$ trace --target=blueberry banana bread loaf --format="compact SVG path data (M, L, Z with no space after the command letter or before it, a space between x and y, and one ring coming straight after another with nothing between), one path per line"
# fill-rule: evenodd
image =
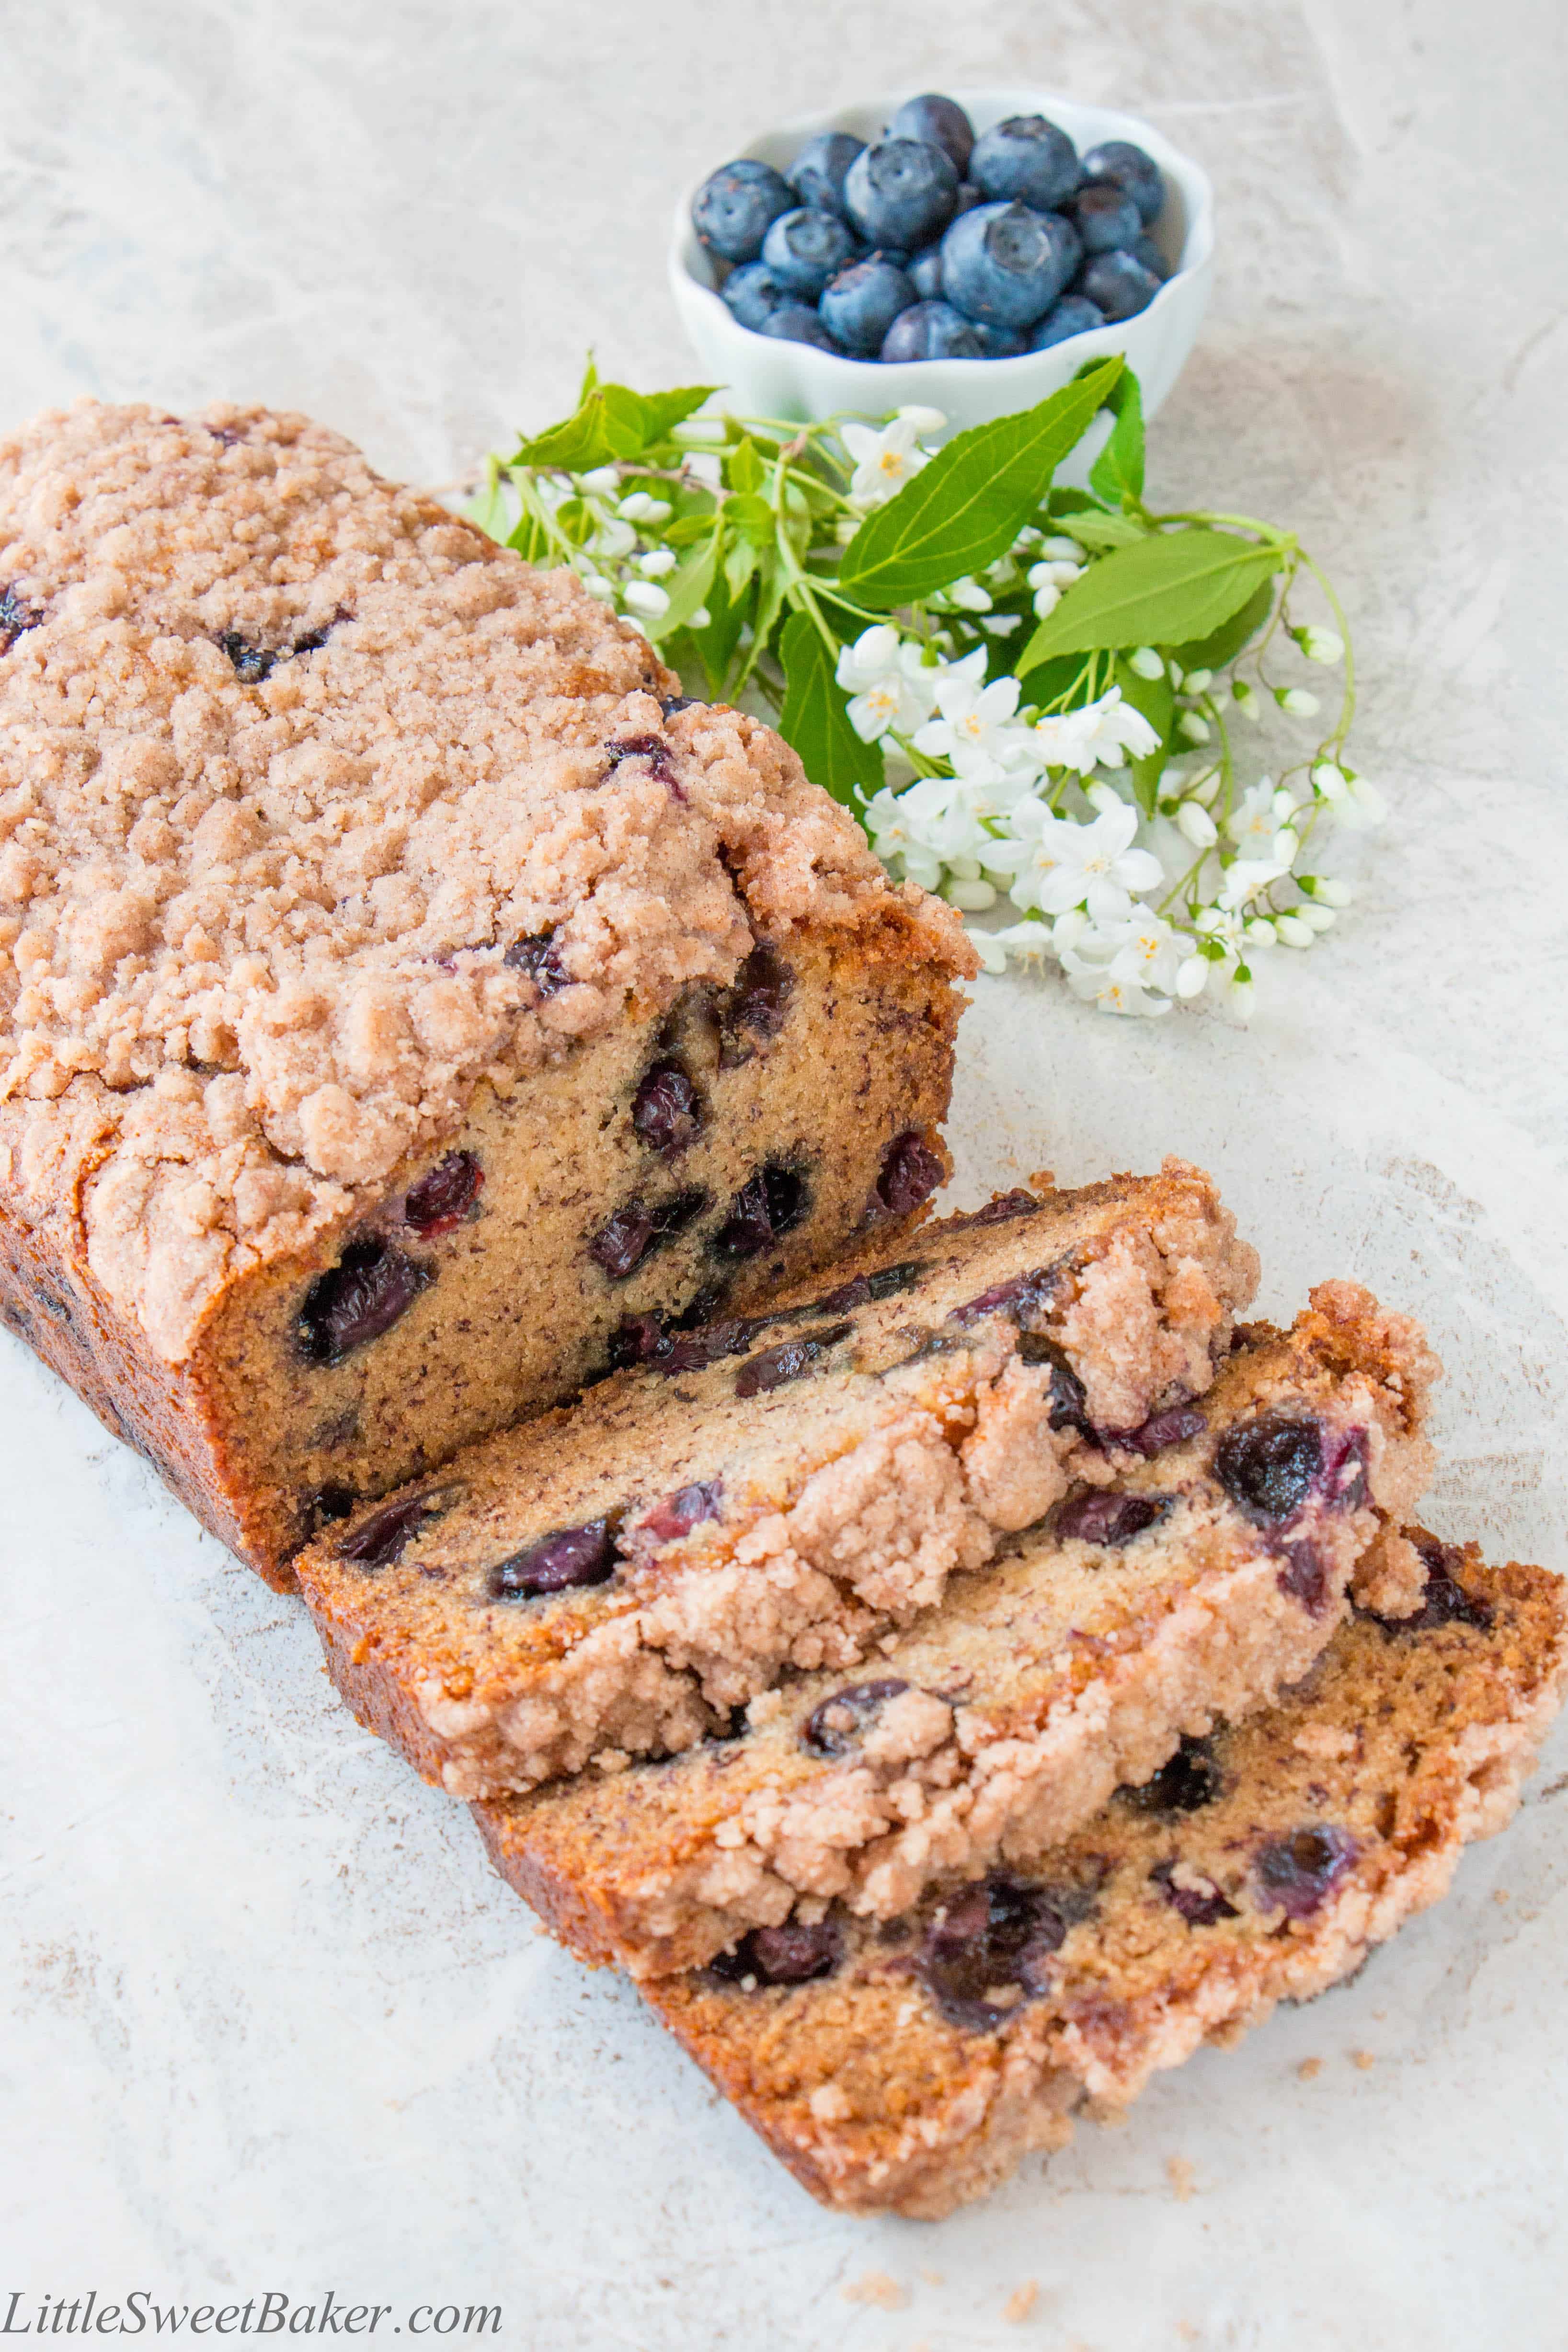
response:
M1349 1581L1385 1528L1412 1512L1429 1477L1431 1451L1421 1432L1426 1388L1437 1368L1416 1328L1347 1286L1325 1285L1288 1335L1252 1327L1200 1402L1162 1416L1148 1434L1148 1456L1119 1470L1113 1486L1078 1486L980 1574L955 1578L939 1610L881 1645L870 1666L797 1676L751 1703L747 1726L665 1762L594 1772L519 1801L481 1806L480 1820L501 1870L580 1956L656 1976L703 1963L749 1930L817 1918L831 1897L860 1916L896 1917L933 1882L975 1875L1072 1832L1122 1781L1145 1779L1186 1735L1245 1716L1308 1671L1343 1615Z
M1230 2043L1281 2000L1304 2000L1354 1973L1373 1948L1448 1889L1462 1845L1504 1827L1563 1687L1565 1657L1563 1580L1531 1567L1486 1568L1473 1545L1459 1552L1415 1529L1403 1548L1427 1570L1416 1611L1394 1618L1359 1612L1338 1633L1309 1677L1270 1709L1182 1748L1151 1780L1122 1790L1071 1839L1034 1851L978 1880L935 1890L894 1923L874 1924L831 1906L814 1921L755 1931L713 1968L643 1985L643 1998L811 2194L831 2206L936 2218L995 2186L1031 2150L1063 2145L1074 2109L1113 2114L1134 2098L1155 2070L1179 2064L1206 2041Z
M542 575L427 499L381 481L348 443L299 417L225 407L190 420L86 403L0 442L0 1311L225 1540L276 1580L312 1530L601 1371L622 1326L753 1297L832 1256L868 1223L909 1220L946 1171L940 1142L961 976L973 963L955 917L912 887L893 887L854 826L768 729L732 709L685 704L648 644L563 572Z
M564 1412L493 1438L307 1549L298 1570L337 1683L356 1711L454 1793L471 1798L527 1787L589 1762L690 1747L789 1668L853 1668L878 1637L936 1602L952 1570L978 1568L1009 1533L1037 1519L1075 1483L1103 1480L1168 1437L1229 1346L1235 1311L1251 1299L1257 1262L1202 1173L1170 1160L1159 1175L1038 1196L1019 1191L894 1243L868 1244L835 1265L831 1289L800 1289L758 1315L672 1331L650 1316L629 1321L620 1345L641 1360Z

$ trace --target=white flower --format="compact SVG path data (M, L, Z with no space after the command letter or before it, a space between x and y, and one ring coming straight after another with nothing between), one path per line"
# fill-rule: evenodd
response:
M651 579L663 578L676 567L677 558L674 551L664 549L650 551L638 559L638 570L645 577Z
M1178 808L1176 820L1177 826L1188 842L1197 849L1209 849L1218 840L1218 830L1211 816L1197 801L1189 799L1183 802Z
M1028 584L1033 592L1033 609L1038 618L1046 619L1060 602L1062 593L1082 576L1083 565L1065 558L1034 562L1027 575Z
M890 499L928 462L928 454L919 447L915 418L901 413L880 432L863 425L847 422L841 429L841 437L855 466L849 495L863 507L877 506ZM918 410L915 415L924 417L936 413Z
M1346 908L1353 903L1354 892L1351 886L1337 877L1319 876L1301 877L1301 887L1310 892L1314 901L1331 909Z
M898 418L910 425L920 439L925 440L945 430L947 421L946 414L931 406L914 404L901 405L897 412Z
M922 838L917 820L919 812L909 810L904 798L884 786L866 805L866 824L875 855L887 866L898 859L904 873L927 889L935 889L941 877L943 861Z
M1120 688L1113 688L1094 703L1039 719L1033 728L1038 757L1049 768L1067 768L1085 776L1099 763L1110 768L1121 768L1127 753L1135 759L1148 756L1157 748L1159 737L1144 715L1124 700Z
M711 624L711 614L706 605L699 605L689 617L689 625L695 630L706 629Z
M1187 673L1184 682L1184 692L1193 696L1199 696L1205 693L1212 683L1213 673L1210 669L1199 667Z
M583 587L589 594L601 601L612 601L615 593L613 583L597 572L588 572L580 575Z
M1326 666L1336 666L1343 660L1344 653L1343 638L1333 630L1314 626L1309 626L1292 632L1304 656L1308 660Z
M1082 565L1084 561L1084 550L1077 541L1064 534L1058 534L1040 539L1039 545L1040 557L1046 560Z
M1136 649L1127 656L1128 665L1137 676L1150 682L1162 678L1165 673L1164 664L1158 652L1154 647L1145 646Z
M1225 821L1225 831L1243 856L1260 858L1270 850L1283 812L1276 806L1280 797L1270 778L1265 775L1241 796Z
M669 504L643 490L634 491L620 501L617 511L624 520L653 525L662 524L669 520L673 510Z
M1119 928L1108 968L1113 978L1167 994L1172 992L1186 950L1186 942L1162 916L1150 908L1138 907L1127 923Z
M1174 987L1176 996L1185 1000L1192 1000L1201 993L1215 966L1209 958L1196 952L1185 958L1176 972Z
M1177 732L1193 745L1203 745L1210 740L1211 730L1207 720L1195 710L1188 710L1182 713L1177 724Z
M1138 824L1136 810L1125 803L1082 824L1056 817L1040 801L1029 800L1014 810L1009 820L1014 840L994 844L985 860L991 869L1013 874L1010 896L1022 907L1035 906L1053 917L1086 902L1092 921L1103 924L1126 919L1131 914L1131 893L1155 886L1164 877L1155 856L1132 845Z
M579 488L589 496L612 496L619 490L621 478L617 466L610 464L581 474L576 478Z
M1062 956L1062 962L1074 993L1082 999L1094 1003L1103 1011L1120 1015L1155 1017L1171 1012L1171 999L1151 995L1141 984L1118 973L1114 968L1083 961L1070 950Z
M616 561L630 553L636 546L636 532L630 524L613 517L604 520L595 531L590 542L591 551L602 560Z
M835 672L837 681L851 696L846 710L852 725L862 741L878 741L893 730L908 736L930 714L936 699L938 668L922 663L919 645L901 638L894 625L882 624L868 627L853 644L841 648Z
M1040 922L1026 921L991 932L972 932L970 936L988 973L999 974L1006 970L1009 959L1028 968L1032 965L1042 967L1056 953L1051 930Z
M943 895L951 904L968 913L986 911L995 905L998 895L994 886L983 878L968 879L950 877L944 887Z
M1280 915L1275 923L1275 930L1280 940L1288 946L1299 950L1309 949L1314 942L1316 934L1313 928L1293 912Z
M627 609L645 618L653 619L661 617L668 610L670 599L666 592L651 582L633 582L623 590L622 602Z
M1240 910L1254 898L1283 877L1287 869L1272 858L1258 859L1236 858L1227 868L1220 887L1219 906L1225 909Z
M972 577L964 576L948 584L943 599L932 599L933 602L945 601L950 607L978 613L988 613L992 607L993 600L988 591Z
M1020 689L1017 677L1008 677L985 685L985 655L982 647L972 654L936 672L936 701L941 715L922 726L913 738L915 748L929 757L948 760L959 775L975 783L998 785L1010 779L1021 792L1036 762L1030 730L1012 724Z
M1319 698L1305 688L1291 688L1275 690L1275 699L1279 707L1290 715L1311 718L1318 713L1320 707Z
M1260 723L1263 715L1260 698L1249 682L1242 679L1236 679L1232 687L1232 694L1235 701L1243 715L1256 724Z

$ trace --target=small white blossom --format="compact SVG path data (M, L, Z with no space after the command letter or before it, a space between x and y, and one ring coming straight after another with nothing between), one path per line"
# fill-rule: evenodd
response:
M1063 592L1082 575L1082 565L1069 560L1059 559L1034 562L1027 575L1028 583L1033 592L1032 605L1037 617L1043 620L1053 612Z
M1235 910L1242 908L1253 898L1282 877L1286 869L1271 859L1249 859L1236 858L1227 868L1221 884L1218 902L1221 908Z
M878 741L891 730L909 736L932 711L939 669L923 663L918 644L902 639L893 625L878 624L867 628L854 643L840 649L835 672L837 682L850 695L846 714L862 741Z
M1164 664L1158 652L1154 647L1145 646L1136 649L1127 656L1128 665L1137 676L1151 683L1164 677Z
M621 500L617 511L620 517L630 522L661 525L669 520L673 510L669 504L643 490L635 490Z
M1182 714L1177 723L1176 732L1195 746L1209 742L1211 731L1208 722L1197 711L1188 710Z
M1293 914L1316 934L1324 933L1333 927L1337 920L1337 915L1332 908L1312 903L1309 901L1292 910Z
M993 600L988 591L972 577L964 576L950 583L942 598L933 598L933 602L943 602L956 609L978 613L988 613L992 607Z
M586 572L580 574L583 587L589 594L601 601L612 601L615 593L614 583L594 572Z
M993 932L975 932L970 935L986 971L996 975L1004 972L1009 959L1026 967L1042 966L1056 954L1051 930L1040 922L1025 921Z
M612 497L619 491L621 478L617 467L611 464L582 473L576 478L580 490L587 495L596 497Z
M977 783L998 784L1011 777L1022 791L1036 760L1030 730L1012 724L1019 693L1019 679L1009 677L984 684L985 658L983 648L936 672L936 699L940 715L922 727L913 738L915 748L929 757L948 760L960 775Z
M677 558L674 551L664 549L650 551L638 559L637 568L643 576L650 579L657 579L664 577L676 567Z
M1113 687L1103 697L1089 705L1039 719L1033 728L1037 756L1047 768L1067 768L1085 776L1097 765L1119 769L1129 753L1134 759L1146 757L1158 747L1159 736L1146 719L1122 697L1121 688Z
M1263 714L1261 700L1250 684L1244 679L1236 679L1232 687L1233 698L1243 715L1256 724L1260 724Z
M920 439L926 440L945 430L948 421L945 413L932 406L907 403L897 410L898 418L910 425Z
M1030 799L1013 811L1010 821L1014 840L996 844L986 855L989 868L1013 875L1010 895L1016 903L1058 916L1085 902L1093 922L1104 924L1128 918L1132 893L1153 887L1164 878L1159 862L1150 852L1132 846L1138 824L1136 810L1125 803L1082 824L1053 816L1042 803Z
M1307 718L1316 715L1320 709L1319 698L1304 688L1275 689L1275 699L1279 707L1290 715Z
M862 424L845 423L841 429L841 437L854 465L849 495L862 507L873 507L887 501L928 462L928 454L919 446L915 418L902 413L879 432ZM917 410L916 415L923 417L937 412Z
M874 852L885 866L898 859L903 873L926 889L935 890L940 879L943 862L923 839L919 810L905 807L904 798L883 786L866 805L866 824Z
M663 616L668 610L670 600L666 592L651 582L633 582L623 590L622 602L627 609L644 618L655 619Z
M1061 960L1074 994L1108 1013L1131 1017L1155 1017L1172 1011L1171 1000L1152 995L1135 981L1123 977L1112 967L1084 961L1070 951Z
M1081 565L1084 562L1084 550L1075 539L1064 534L1056 534L1040 539L1038 551L1042 559Z
M998 894L995 887L982 878L968 880L950 878L944 887L943 894L948 902L967 912L986 912L997 903Z
M1310 626L1291 632L1307 660L1327 666L1336 666L1343 660L1344 652L1343 639L1336 631L1322 627Z
M614 518L607 518L597 529L589 543L592 553L606 561L617 561L632 552L637 543L635 531L631 525Z
M1215 966L1210 959L1199 952L1186 956L1176 971L1174 986L1175 995L1185 1000L1192 1000L1202 992Z
M1113 976L1168 995L1172 992L1186 952L1186 941L1163 917L1150 908L1138 907L1118 935L1109 968Z
M1186 799L1179 806L1176 820L1177 826L1188 842L1197 849L1210 849L1218 839L1218 828L1209 814L1196 800Z
M1318 876L1301 878L1301 887L1310 891L1314 900L1331 908L1343 908L1353 903L1354 892L1350 886L1337 877Z
M1292 949L1304 950L1313 945L1316 936L1312 929L1293 913L1280 915L1276 921L1275 929L1280 941Z
M1205 693L1212 684L1213 673L1210 669L1199 667L1187 672L1184 683L1184 692L1193 696L1199 696Z
M711 614L706 605L699 605L690 616L689 625L693 629L699 630L708 627L711 624Z

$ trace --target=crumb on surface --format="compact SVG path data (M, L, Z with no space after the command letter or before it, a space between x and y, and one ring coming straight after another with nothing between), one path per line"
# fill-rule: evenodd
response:
M1364 2049L1352 2053L1353 2063L1360 2071L1368 2071L1375 2065L1376 2062L1375 2053Z
M1499 1906L1506 1905L1511 1899L1511 1890L1500 1887L1493 1890L1492 1895L1492 1901Z
M917 2270L917 2275L925 2284L936 2287L945 2284L945 2273L933 2268L922 2266Z
M1296 2070L1300 2079L1303 2081L1313 2081L1322 2071L1323 2062L1321 2057L1312 2056L1301 2061Z
M1193 2166L1190 2161L1180 2156L1173 2156L1166 2158L1166 2168L1173 2192L1179 2201L1187 2201L1196 2192L1196 2179Z
M847 2302L862 2304L890 2311L903 2309L908 2299L907 2291L886 2273L872 2269L864 2273L860 2279L846 2284L841 2290L841 2298Z
M1003 2306L1002 2315L1005 2320L1015 2324L1024 2322L1034 2310L1039 2300L1040 2291L1038 2282L1031 2278L1021 2283L1009 2297Z

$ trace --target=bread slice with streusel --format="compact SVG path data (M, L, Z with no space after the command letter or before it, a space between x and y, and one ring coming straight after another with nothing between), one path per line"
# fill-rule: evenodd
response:
M1357 1609L1306 1679L1270 1708L1182 1747L1151 1780L1124 1788L1070 1839L1018 1854L980 1879L943 1885L891 1923L829 1908L815 1921L755 1931L714 1967L642 1987L656 2014L813 2196L839 2209L936 2218L994 2188L1030 2151L1061 2147L1075 2114L1121 2111L1158 2069L1178 2065L1207 2041L1228 2045L1282 2000L1303 2001L1354 1973L1372 1949L1448 1889L1462 1846L1504 1827L1563 1693L1567 1654L1563 1580L1529 1566L1497 1567L1412 1528L1402 1549L1426 1570L1416 1607L1395 1618Z
M1412 1512L1430 1475L1431 1450L1422 1432L1426 1389L1437 1368L1416 1327L1346 1285L1324 1285L1288 1334L1250 1327L1203 1398L1152 1425L1143 1458L1122 1463L1111 1486L1078 1486L978 1573L955 1577L939 1608L879 1644L866 1664L797 1675L751 1704L746 1726L665 1762L597 1769L528 1798L481 1806L480 1820L501 1870L581 1956L657 1976L704 1962L751 1928L818 1916L829 1898L871 1918L897 1916L934 1882L977 1874L1070 1833L1123 1781L1146 1778L1186 1735L1247 1714L1308 1671L1344 1612L1348 1587L1385 1530Z
M299 416L225 405L191 418L85 402L0 440L0 1312L220 1537L278 1583L308 1537L519 1413L552 1404L602 1370L627 1320L747 1302L828 1261L867 1224L915 1217L948 1167L942 1143L961 978L975 963L956 916L911 885L892 885L851 815L806 779L795 752L753 717L686 700L648 643L563 571L542 575L427 498L382 480L350 443Z
M758 1313L681 1332L647 1318L627 1329L627 1351L643 1359L565 1412L496 1437L308 1549L298 1569L336 1681L355 1709L452 1792L469 1798L526 1788L587 1764L690 1747L791 1668L853 1668L884 1634L937 1603L953 1571L978 1569L1011 1532L1038 1518L1074 1484L1103 1480L1169 1438L1229 1347L1235 1313L1252 1297L1256 1262L1205 1176L1173 1160L1153 1179L1121 1178L1078 1192L1004 1194L980 1213L926 1226L914 1239L868 1244L835 1266L831 1289L799 1290Z

